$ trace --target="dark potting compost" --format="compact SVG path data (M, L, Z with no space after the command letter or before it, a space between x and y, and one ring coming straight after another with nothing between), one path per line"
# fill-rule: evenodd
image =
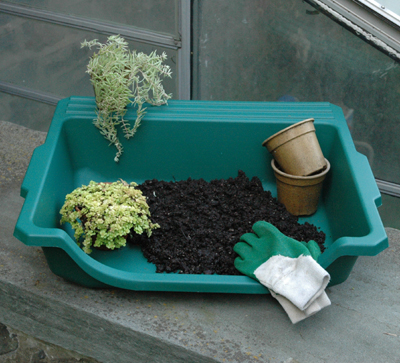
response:
M315 240L323 251L326 234L310 223L298 224L298 218L288 213L283 205L274 198L269 191L264 191L260 179L254 176L250 181L243 171L239 171L236 178L207 181L201 179L170 182L154 180L148 180L138 186L146 197L150 209L152 221L160 225L159 229L154 230L151 237L136 235L130 239L131 243L139 244L145 257L150 262L155 264L158 272L177 272L187 274L204 274L241 275L234 266L234 259L238 256L232 249L244 233L252 232L252 227L255 222L263 220L273 224L284 234L299 241Z

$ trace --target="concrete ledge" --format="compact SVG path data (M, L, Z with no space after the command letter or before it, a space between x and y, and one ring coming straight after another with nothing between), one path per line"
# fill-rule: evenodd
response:
M399 318L400 314L400 230L387 229L391 246L377 257L360 257L348 281L326 290L333 304L314 316L296 325L292 325L281 307L271 296L253 295L142 292L113 289L88 289L66 282L50 272L41 248L26 246L11 236L24 199L18 196L23 174L19 173L7 174L7 179L0 186L0 322L34 337L103 362L121 363L132 362L298 362L303 363L338 362L396 362L400 336ZM18 148L12 149L6 144L14 140L27 141L32 130L0 122L0 160L15 160L17 170L26 169L32 149L43 141L45 134L31 140L29 153L23 157L16 155Z
M5 363L79 363L98 363L98 361L88 357L84 357L76 353L40 340L16 330L8 328L0 323L0 362Z
M46 294L35 294L11 283L7 284L2 282L0 286L1 299L0 316L4 316L7 324L16 327L37 338L55 344L60 345L69 350L83 353L96 358L103 362L130 362L134 356L136 362L165 361L166 357L172 362L215 362L211 359L206 359L185 348L171 345L167 340L158 338L116 322L99 316L94 313L79 309L72 305L46 296Z

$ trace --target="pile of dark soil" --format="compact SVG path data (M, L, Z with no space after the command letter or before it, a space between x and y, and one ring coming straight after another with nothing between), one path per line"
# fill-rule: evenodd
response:
M232 249L244 233L252 232L252 226L256 221L264 220L274 225L283 233L288 236L301 241L315 240L323 250L323 244L325 240L325 234L310 223L298 224L298 219L287 212L284 206L271 196L270 191L264 191L260 180L256 177L249 180L243 171L239 171L238 177L225 180L214 180L208 183L202 179L196 180L189 179L184 181L170 182L151 180L146 181L137 187L147 196L153 221L159 224L161 228L154 230L151 237L137 235L130 241L140 245L145 257L157 266L157 272L178 272L188 274L206 274L237 275L241 274L234 268L234 259L238 256Z

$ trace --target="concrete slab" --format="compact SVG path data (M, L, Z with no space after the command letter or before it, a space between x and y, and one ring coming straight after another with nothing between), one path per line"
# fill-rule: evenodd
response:
M24 199L18 196L23 172L12 173L4 163L13 160L12 168L22 171L28 164L31 150L44 140L45 134L0 122L0 158L2 162L0 178L4 175L0 188L0 322L37 338L104 362L268 362L305 362L309 363L332 362L399 362L400 326L400 230L387 228L391 247L376 257L360 257L347 281L326 290L333 304L314 316L293 326L278 303L268 295L203 294L189 293L140 292L115 289L88 289L69 283L51 273L40 248L26 246L11 236ZM20 158L18 148L9 147L17 141L25 143L27 154Z

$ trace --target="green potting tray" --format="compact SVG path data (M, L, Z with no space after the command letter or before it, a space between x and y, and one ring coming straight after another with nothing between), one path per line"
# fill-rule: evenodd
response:
M70 97L59 102L45 143L35 150L22 186L21 195L26 198L13 235L27 245L42 247L52 272L64 278L85 286L96 287L110 286L135 290L246 293L268 293L267 289L252 279L244 276L157 274L155 266L147 261L137 247L128 246L120 250L111 252L95 251L90 255L85 254L75 242L68 226L60 226L60 210L66 195L76 188L91 181L111 182L120 179L140 183L148 179L178 180L202 178L208 180L235 177L240 169L249 177L258 176L266 189L276 196L275 178L270 165L271 157L262 143L267 137L296 122L313 117L315 121L316 132L324 154L331 164L331 169L325 181L317 213L310 217L301 218L300 222L308 221L326 232L326 249L318 261L331 275L331 286L347 279L359 255L376 255L388 246L387 237L377 209L382 200L366 157L356 151L340 107L326 103L293 103L170 101L168 106L150 107L135 137L128 141L122 140L124 152L118 164L114 162L115 151L91 123L96 116L94 98ZM135 108L128 108L127 119L134 121Z

